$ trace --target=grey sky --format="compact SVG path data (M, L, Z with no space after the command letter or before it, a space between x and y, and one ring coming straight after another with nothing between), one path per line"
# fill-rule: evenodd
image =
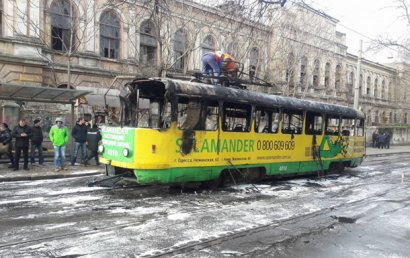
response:
M363 39L363 51L367 48L370 38L377 38L378 35L388 35L395 38L403 37L408 29L405 25L404 21L400 18L401 12L394 6L397 6L397 1L391 0L359 0L309 0L309 3L315 8L323 11L340 21L337 29L342 32L346 32L348 52L357 55L359 46L359 40ZM387 49L376 54L371 52L364 52L363 57L370 60L382 63L391 62L397 59L397 52L393 49Z

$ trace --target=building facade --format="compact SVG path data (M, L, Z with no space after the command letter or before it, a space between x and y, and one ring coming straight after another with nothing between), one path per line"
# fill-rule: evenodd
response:
M194 1L142 1L74 0L0 0L0 83L6 83L80 89L89 89L99 94L109 88L117 88L132 77L143 77L162 76L171 72L188 74L193 70L202 70L201 57L204 52L216 50L226 50L242 63L245 74L261 78L275 84L274 88L251 88L260 91L353 106L353 90L357 77L356 72L357 56L347 53L346 35L335 30L338 20L303 3L287 3L285 7L256 5L252 7L252 12L233 1L228 1L223 5L216 7L205 6ZM369 60L363 60L360 75L360 109L367 114L367 126L387 127L408 125L409 106L402 92L409 92L399 66L391 67L375 63ZM86 108L80 114L87 112L94 116L93 111Z

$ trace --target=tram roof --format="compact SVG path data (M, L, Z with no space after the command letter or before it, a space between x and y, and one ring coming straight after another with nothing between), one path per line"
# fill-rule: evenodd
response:
M322 113L352 117L364 118L365 116L363 112L352 108L340 105L308 100L297 99L297 98L275 95L240 89L218 86L195 82L191 82L182 80L163 78L156 78L148 80L141 81L142 84L156 82L162 82L168 91L174 91L175 94L181 94L195 97L227 100L242 103L248 103L268 107L277 107L301 110L309 110L313 112ZM141 82L134 81L139 84Z

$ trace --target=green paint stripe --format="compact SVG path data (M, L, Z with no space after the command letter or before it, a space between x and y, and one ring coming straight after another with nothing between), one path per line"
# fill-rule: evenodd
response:
M142 169L133 170L139 184L168 184L172 183L195 182L205 181L217 179L222 171L225 169L232 169L234 168L228 165L226 166L204 167L178 168L150 170L140 170ZM314 161L310 161L308 162L297 162L275 163L262 164L242 165L234 166L237 168L247 168L264 167L267 175L284 175L292 173L305 173L317 171L321 169L319 163ZM351 161L352 166L356 166L360 165L364 158L357 158L355 159L344 159L323 161L323 169L328 169L331 162L336 162Z

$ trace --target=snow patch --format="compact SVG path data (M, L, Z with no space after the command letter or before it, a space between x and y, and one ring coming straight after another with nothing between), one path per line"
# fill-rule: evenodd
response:
M173 214L168 215L168 217L167 218L171 220L183 220L191 216L190 214L184 213L177 213Z

